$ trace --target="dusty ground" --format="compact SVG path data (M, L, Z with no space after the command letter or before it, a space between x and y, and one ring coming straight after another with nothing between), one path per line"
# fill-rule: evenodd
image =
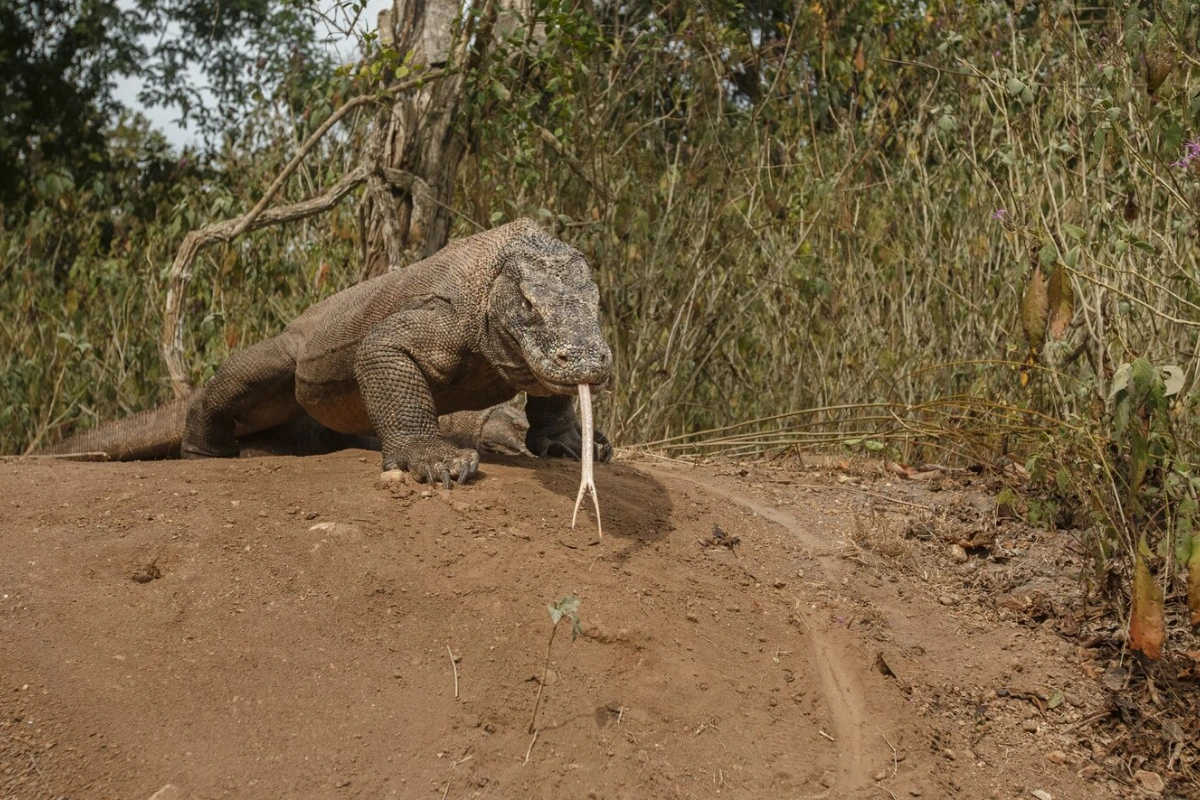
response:
M452 491L377 487L377 455L351 452L331 456L118 465L10 460L0 470L0 798L434 798L911 798L1124 798L1144 791L1131 764L1116 764L1097 726L1112 710L1095 663L1054 628L997 604L992 557L943 558L944 543L924 546L913 522L948 497L827 474L817 478L764 467L724 469L638 462L597 468L605 535L597 543L593 524L569 530L578 465L516 457L485 461L481 481ZM528 730L551 628L546 605L566 595L579 596L584 637L557 636L533 748ZM991 518L984 501L959 492L951 500ZM714 524L740 542L733 548L711 544ZM1163 796L1188 796L1185 785L1168 777ZM1194 742L1174 762L1194 765Z

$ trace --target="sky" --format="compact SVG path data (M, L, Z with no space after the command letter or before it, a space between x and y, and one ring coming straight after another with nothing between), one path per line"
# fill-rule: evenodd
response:
M170 143L178 147L196 143L197 138L195 129L185 130L177 124L178 110L174 108L148 107L141 104L137 98L143 82L134 78L124 78L117 82L114 93L116 99L129 108L143 114L153 126L162 131ZM363 32L375 28L379 11L392 6L392 0L367 0L365 9L359 18L355 30ZM353 61L357 56L357 46L354 37L337 36L325 46L342 63ZM329 36L331 32L325 23L320 23L317 28L318 36L323 39ZM192 81L199 86L204 76L194 67L191 72ZM337 5L336 0L326 0L324 7L331 9ZM211 96L206 96L211 103Z

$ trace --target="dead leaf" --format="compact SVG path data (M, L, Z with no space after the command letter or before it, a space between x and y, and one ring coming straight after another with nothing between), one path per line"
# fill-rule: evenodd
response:
M1190 613L1190 623L1194 628L1200 625L1200 545L1194 544L1188 562L1188 605Z
M1131 648L1152 660L1160 660L1165 637L1164 600L1162 591L1151 574L1142 553L1147 547L1143 535L1135 556L1135 564L1129 638Z
M1041 266L1036 265L1027 282L1024 296L1021 303L1021 317L1023 329L1026 336L1030 354L1035 360L1045 343L1047 321L1050 303L1047 286Z
M1074 314L1074 303L1073 288L1069 274L1063 266L1059 265L1050 277L1048 289L1049 317L1049 333L1052 338L1059 339L1065 334Z
M866 68L866 62L863 44L861 40L858 44L853 60L854 69L858 72L864 72Z

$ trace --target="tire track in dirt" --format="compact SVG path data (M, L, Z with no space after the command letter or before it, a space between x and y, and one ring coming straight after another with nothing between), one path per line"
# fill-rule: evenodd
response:
M797 618L802 622L817 669L820 690L827 704L839 749L837 782L828 790L834 797L872 783L873 761L865 742L868 711L856 654L853 658L843 657L844 647L834 643L836 632L818 628L819 620L799 616L802 609L797 608ZM818 554L829 551L829 543L805 529L792 514L727 490L702 476L684 475L668 470L655 470L675 478L685 480L750 511L784 529L806 547Z

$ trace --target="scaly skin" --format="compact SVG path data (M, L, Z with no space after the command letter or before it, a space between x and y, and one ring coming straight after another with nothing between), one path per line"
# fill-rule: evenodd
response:
M581 382L602 387L611 376L611 355L598 324L598 291L585 258L577 250L541 231L530 220L521 220L453 243L426 260L340 292L305 311L278 336L232 355L190 403L180 445L184 457L224 457L238 454L240 438L308 418L350 442L378 437L384 472L406 469L420 480L464 483L478 471L478 451L446 436L439 430L438 415L489 408L524 391L528 395L526 447L535 455L579 458L580 428L571 400ZM603 434L596 433L596 458L605 462L613 450Z

